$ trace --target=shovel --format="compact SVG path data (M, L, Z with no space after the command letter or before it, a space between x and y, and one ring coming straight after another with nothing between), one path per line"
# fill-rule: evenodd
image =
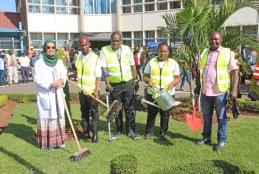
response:
M202 123L202 119L195 117L196 115L196 110L198 99L198 95L195 96L195 101L193 110L192 115L186 114L186 121L188 125L192 131L198 131L201 127Z

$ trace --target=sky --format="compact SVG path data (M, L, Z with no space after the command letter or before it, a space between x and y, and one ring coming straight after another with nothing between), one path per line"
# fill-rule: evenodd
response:
M16 0L0 0L0 5L1 3L0 7L0 11L9 12L16 12L15 1Z

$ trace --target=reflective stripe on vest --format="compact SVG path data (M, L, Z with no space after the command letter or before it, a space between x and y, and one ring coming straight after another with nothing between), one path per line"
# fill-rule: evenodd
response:
M232 53L231 53L230 49L221 47L222 48L218 56L216 63L216 72L217 88L219 92L225 92L229 90L230 86L230 73L228 67ZM207 62L208 54L209 49L205 49L201 55L200 68L200 76L201 88L203 88L203 81L202 83L203 77L203 71Z
M109 74L109 79L110 83L119 83L123 81L128 81L132 79L133 78L131 69L130 60L131 58L132 60L132 54L130 48L127 46L121 45L121 48L120 59L117 58L116 52L111 49L110 45L103 47L103 51L106 61Z
M93 94L95 91L95 86L96 88L95 81L96 80L95 71L98 57L97 56L91 52L90 54L91 54L83 66L82 63L82 54L79 55L77 61L76 60L77 74L78 84L81 88L85 89L88 93ZM81 89L79 89L79 92L81 92ZM84 92L84 94L85 94L87 95L88 94Z
M174 72L176 68L175 67L176 65L175 60L174 60L170 58L167 59L163 67L162 69L161 67L162 72L160 77L160 68L158 59L159 59L158 57L150 60L150 64L151 70L150 78L155 86L159 89L162 89L170 84L174 79ZM152 91L150 92L153 92L152 88L148 88ZM161 82L161 88L160 85L160 80Z

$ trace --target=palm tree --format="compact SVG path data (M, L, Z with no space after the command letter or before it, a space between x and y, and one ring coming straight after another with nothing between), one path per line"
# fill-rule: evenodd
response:
M178 61L183 62L187 69L191 69L191 62L193 57L197 52L199 57L203 49L207 47L209 34L213 31L217 31L221 32L224 39L222 45L226 47L232 48L232 49L240 45L249 45L258 50L258 42L257 37L251 34L247 34L235 28L230 28L226 29L224 25L228 18L238 10L245 7L250 7L258 11L259 7L259 0L252 1L250 0L224 0L219 6L213 5L207 0L188 0L184 1L183 10L175 14L167 13L161 17L165 20L166 27L159 26L157 29L171 36L179 36L180 34L183 44L183 45L173 57ZM193 99L193 91L191 86L191 94ZM185 55L183 60L180 55Z

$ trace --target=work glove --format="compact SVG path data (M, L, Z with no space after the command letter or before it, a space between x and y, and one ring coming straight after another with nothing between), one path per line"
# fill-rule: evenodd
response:
M233 118L236 119L237 119L240 114L240 112L236 102L236 99L232 99L232 110Z

